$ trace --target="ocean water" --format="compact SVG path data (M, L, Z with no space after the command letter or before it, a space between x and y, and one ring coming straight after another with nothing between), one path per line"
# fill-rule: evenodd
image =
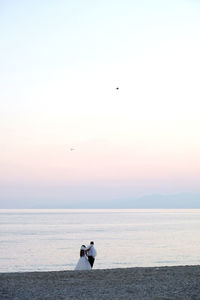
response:
M113 209L101 210L96 210L0 210L0 272L44 271L57 270L73 270L79 258L79 249L82 244L88 245L92 239L95 243L95 247L98 253L95 263L94 268L98 269L109 268L118 268L150 266L192 265L200 264L200 210L146 210L142 209L112 210Z

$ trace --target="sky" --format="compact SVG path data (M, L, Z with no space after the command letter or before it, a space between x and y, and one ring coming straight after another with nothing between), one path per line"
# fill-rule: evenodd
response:
M188 208L193 197L200 195L200 87L200 2L196 0L147 0L138 1L132 0L90 0L24 1L0 0L0 170L0 208L55 207L96 207L112 202L111 207L115 202L123 204L124 198L130 206L133 200L150 195L179 195L189 195ZM158 198L158 206L162 207L162 197ZM150 207L152 197L148 197Z

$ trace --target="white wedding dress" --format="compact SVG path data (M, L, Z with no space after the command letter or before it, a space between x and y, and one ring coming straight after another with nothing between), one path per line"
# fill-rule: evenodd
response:
M84 256L80 257L80 258L75 268L75 270L91 270L91 266L85 254Z

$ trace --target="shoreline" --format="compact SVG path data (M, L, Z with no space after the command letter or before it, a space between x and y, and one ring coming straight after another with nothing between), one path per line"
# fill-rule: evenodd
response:
M200 265L188 265L186 266L173 266L151 267L140 267L112 269L94 269L90 271L58 271L6 273L0 273L0 299L3 300L13 299L17 300L28 299L72 299L76 300L83 299L121 299L130 299L143 300L147 299L164 300L170 299L185 300L200 300Z

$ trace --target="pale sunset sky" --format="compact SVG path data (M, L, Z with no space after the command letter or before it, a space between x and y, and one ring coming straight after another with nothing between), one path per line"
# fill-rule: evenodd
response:
M85 0L29 1L0 0L0 182L0 208L55 207L98 207L107 203L130 201L136 198L154 194L167 195L177 195L181 194L200 195L200 0L144 0L140 1L130 0ZM162 208L162 198L158 205Z

